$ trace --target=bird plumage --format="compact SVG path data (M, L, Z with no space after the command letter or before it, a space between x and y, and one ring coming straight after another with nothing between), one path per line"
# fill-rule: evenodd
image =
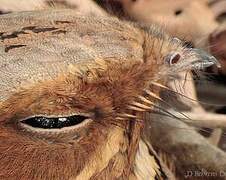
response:
M159 167L145 148L145 144L141 138L142 128L145 124L142 118L144 112L151 111L153 107L150 103L158 101L160 88L168 76L178 72L191 69L196 62L195 55L191 50L186 49L155 27L146 28L136 24L121 21L116 18L83 16L70 10L45 10L47 11L25 12L6 15L0 17L0 70L0 175L0 179L79 179L141 179L145 177L155 178L159 171ZM180 58L178 64L168 64L165 58L173 52L178 53ZM61 127L65 120L72 119L74 124ZM140 168L142 160L150 167ZM158 88L150 87L153 82ZM146 162L142 157L148 158Z

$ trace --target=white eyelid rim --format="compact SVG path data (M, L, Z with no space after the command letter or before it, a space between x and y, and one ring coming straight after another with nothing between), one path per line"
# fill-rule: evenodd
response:
M170 65L175 65L173 64L172 63L173 58L174 58L179 54L181 57L180 53L175 51L176 52L172 52L168 54L165 58L168 64L168 65L172 66Z
M84 126L89 124L89 123L93 121L93 119L90 119L94 116L93 115L92 113L72 113L74 114L61 115L57 115L51 116L42 114L30 116L23 119L19 120L19 126L24 129L24 130L28 132L41 134L46 135L64 133L69 133L73 131L75 131L79 129L84 127ZM73 116L79 115L89 117L82 122L76 125L71 126L69 127L65 127L57 129L45 129L41 128L33 127L29 125L22 123L22 121L32 118L37 117L55 118L61 118Z
M93 121L92 119L87 119L77 125L72 126L68 127L66 127L58 129L47 129L39 128L35 128L29 125L22 123L20 123L20 126L24 129L26 129L26 131L36 133L46 134L55 133L53 134L60 133L66 133L77 130L80 128L81 128Z

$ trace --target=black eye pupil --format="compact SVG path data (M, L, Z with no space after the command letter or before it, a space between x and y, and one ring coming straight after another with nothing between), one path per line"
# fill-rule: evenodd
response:
M178 53L172 53L168 54L165 58L165 62L169 65L170 65L170 66L175 64L179 62L178 61L181 59L181 55Z
M174 55L173 55L170 60L170 64L173 65L171 64L176 64L180 59L180 55L178 54Z
M175 15L177 16L181 14L182 14L183 11L180 9L179 9L175 11Z
M34 117L21 121L23 123L31 126L36 128L49 129L60 129L66 127L68 127L80 124L82 122L86 119L88 119L88 117L83 116L79 115L76 115L68 117L53 118L41 117L43 116L38 117Z

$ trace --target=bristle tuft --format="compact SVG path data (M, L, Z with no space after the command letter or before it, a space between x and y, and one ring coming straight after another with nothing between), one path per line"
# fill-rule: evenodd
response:
M162 98L155 94L149 90L145 90L145 91L149 96L154 97L154 98L162 101Z
M117 114L121 117L130 118L137 118L137 116L129 114L124 113L122 114Z
M155 104L146 98L142 96L138 96L139 99L144 102L151 105L153 105Z
M133 103L130 104L137 107L138 107L145 110L145 109L148 110L152 109L152 108L141 103L137 102L133 102Z
M160 88L169 89L168 87L156 82L151 82L152 85L160 87Z

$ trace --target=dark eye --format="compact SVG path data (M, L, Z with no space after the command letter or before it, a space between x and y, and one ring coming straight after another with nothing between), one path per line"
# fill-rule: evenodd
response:
M74 116L62 117L46 117L42 116L32 117L21 121L22 125L25 125L30 126L34 128L49 129L59 129L67 127L75 126L80 124L89 118L88 116L78 115L72 115Z
M173 53L168 54L165 58L166 63L170 65L170 66L175 64L181 59L181 55L178 53L175 52Z
M183 10L181 9L179 9L177 10L173 13L177 16L181 15L183 12Z

